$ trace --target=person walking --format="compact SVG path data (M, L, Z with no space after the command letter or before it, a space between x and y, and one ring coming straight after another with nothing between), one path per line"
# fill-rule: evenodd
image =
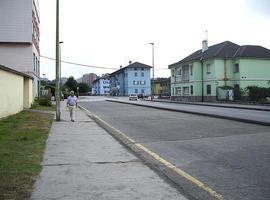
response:
M74 91L71 91L70 94L70 96L68 96L67 101L67 107L69 107L70 117L72 122L76 121L75 120L75 107L77 107L77 98L74 94Z

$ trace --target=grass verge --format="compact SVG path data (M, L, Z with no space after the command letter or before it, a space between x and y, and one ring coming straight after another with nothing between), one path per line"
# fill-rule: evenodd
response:
M53 114L23 111L15 115L0 120L0 199L29 199L33 185L42 167L40 163L42 162L45 146L51 124L53 120Z
M53 111L57 108L56 107L55 105L49 106L42 106L38 104L34 104L31 108L31 109L40 110Z

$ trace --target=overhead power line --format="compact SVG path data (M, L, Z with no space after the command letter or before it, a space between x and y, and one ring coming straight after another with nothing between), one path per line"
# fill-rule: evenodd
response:
M103 69L108 69L117 70L120 68L105 67L99 66L85 65L87 64L76 63L74 62L61 60L62 63L64 63L80 66L92 68ZM41 55L40 57L50 60L56 61L55 60L55 58L53 58ZM169 68L167 68L155 68L155 70L165 70Z
M99 66L95 66L83 64L73 62L61 60L62 63L65 63L75 65L86 67L94 68L103 69L111 69L116 70L119 68L104 67ZM54 60L55 62L55 58L47 57L48 56L43 56L41 55L40 57L51 60Z

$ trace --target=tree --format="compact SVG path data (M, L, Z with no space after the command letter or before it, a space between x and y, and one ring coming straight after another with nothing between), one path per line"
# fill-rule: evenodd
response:
M80 83L78 84L79 90L79 92L82 93L86 93L90 91L90 88L88 84L84 83Z
M77 90L77 82L74 78L73 76L70 76L67 80L65 84L65 86L71 91L72 89L75 93Z

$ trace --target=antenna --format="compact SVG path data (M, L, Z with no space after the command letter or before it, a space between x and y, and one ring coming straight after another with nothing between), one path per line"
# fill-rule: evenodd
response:
M205 40L209 41L208 40L208 30L206 30L205 33Z

